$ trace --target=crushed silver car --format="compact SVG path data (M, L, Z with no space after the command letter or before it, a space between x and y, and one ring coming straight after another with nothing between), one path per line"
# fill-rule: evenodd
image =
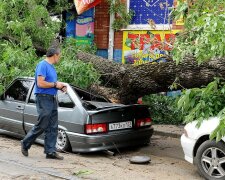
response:
M113 149L124 147L148 144L153 133L153 129L151 125L152 121L150 117L149 111L147 106L138 104L132 105L115 104L100 96L95 95L77 87L67 84L67 94L59 90L57 96L58 103L59 121L57 144L57 149L64 151L72 150L74 152L89 152ZM32 127L37 122L37 112L35 102L35 96L33 91L34 87L34 78L17 78L10 84L6 90L0 97L0 128L1 132L22 138ZM36 141L43 144L44 135Z

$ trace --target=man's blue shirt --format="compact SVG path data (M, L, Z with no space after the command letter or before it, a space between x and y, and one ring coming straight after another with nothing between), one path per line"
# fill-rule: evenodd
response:
M53 83L53 82L57 82L57 74L55 69L53 65L48 63L46 60L43 60L37 64L35 72L35 88L34 93L37 94L45 94L56 95L57 93L57 89L53 87L54 88L41 88L37 86L37 78L38 76L42 76L45 77L45 81Z

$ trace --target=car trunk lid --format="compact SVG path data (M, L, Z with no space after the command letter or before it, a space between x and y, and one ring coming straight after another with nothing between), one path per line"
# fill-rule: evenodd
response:
M147 127L151 126L151 121L150 114L148 108L148 106L136 104L132 105L121 105L117 106L107 107L106 108L93 111L88 111L89 115L89 124L100 124L100 126L104 125L104 132L127 129L130 129L142 127Z

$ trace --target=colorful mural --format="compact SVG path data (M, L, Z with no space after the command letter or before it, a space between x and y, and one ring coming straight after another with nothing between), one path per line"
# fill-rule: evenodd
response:
M123 57L122 62L128 64L133 64L137 65L149 62L155 63L160 62L166 62L165 55L169 53L172 49L175 38L175 34L180 31L178 30L166 31L156 31L152 30L154 31L124 31L123 34Z
M74 17L74 15L69 13L67 13L66 22L66 37L71 37L75 38L78 45L88 44L92 44L94 39L94 8L91 9L85 12L81 15Z
M93 17L89 16L78 16L76 20L76 23L75 28L76 26L75 35L76 41L78 45L85 44L92 44L94 39L94 21Z

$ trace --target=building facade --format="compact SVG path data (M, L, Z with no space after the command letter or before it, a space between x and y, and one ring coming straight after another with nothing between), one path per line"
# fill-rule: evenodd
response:
M101 56L108 59L112 59L116 62L120 63L139 64L150 62L155 63L163 61L167 61L164 57L169 54L173 47L173 43L177 33L182 30L183 26L182 19L172 23L170 15L171 11L176 5L176 0L123 0L127 7L127 11L132 10L135 14L132 19L131 24L118 31L115 31L110 28L110 22L113 20L114 16L109 14L109 5L106 0L102 0L100 4L78 16L75 18L75 22L70 20L67 23L67 36L74 36L80 44L94 42L97 47L97 55ZM75 31L71 29L75 26ZM75 34L68 32L75 32Z

